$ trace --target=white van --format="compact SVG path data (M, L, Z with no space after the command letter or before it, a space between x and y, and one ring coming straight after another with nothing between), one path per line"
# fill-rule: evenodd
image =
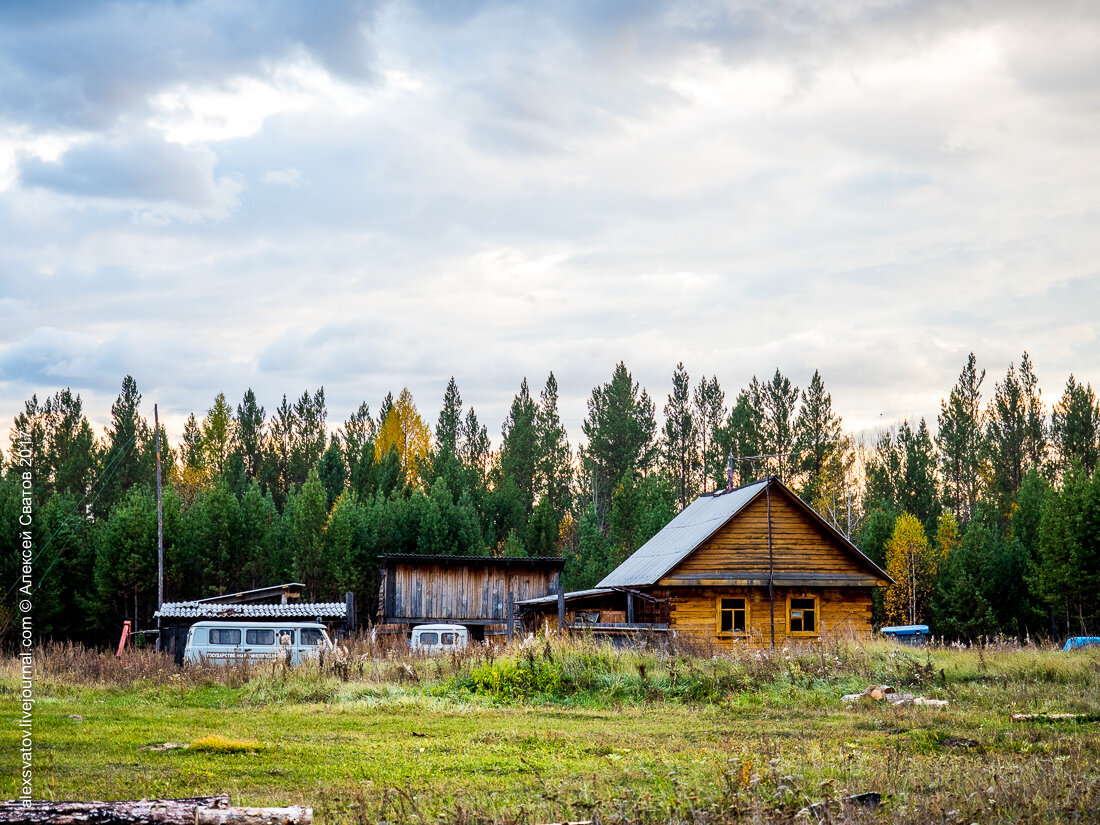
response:
M414 627L409 642L409 648L429 653L437 653L463 649L467 646L469 637L468 629L464 626L452 624L426 624Z
M247 659L254 661L272 661L284 659L289 652L291 664L299 664L305 659L317 657L322 650L327 653L333 651L333 644L324 626L313 622L214 621L199 621L189 629L184 654L184 662L206 661L218 663L235 662Z

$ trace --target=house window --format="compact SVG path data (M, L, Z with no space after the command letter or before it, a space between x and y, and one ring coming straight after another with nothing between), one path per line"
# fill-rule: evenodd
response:
M817 614L817 597L801 597L797 598L791 597L789 601L789 632L792 634L817 635L818 631Z
M748 613L747 598L735 598L719 597L718 624L720 633L746 633L748 626Z

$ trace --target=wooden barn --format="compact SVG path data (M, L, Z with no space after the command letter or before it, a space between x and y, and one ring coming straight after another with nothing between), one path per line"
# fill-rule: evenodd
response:
M701 496L591 590L523 601L517 606L527 627L588 627L603 633L680 632L726 647L746 643L773 645L812 641L831 635L868 636L871 632L872 589L892 583L890 577L779 480L774 477L739 488Z
M377 622L379 630L403 633L415 625L440 622L460 624L469 628L474 639L495 636L510 636L515 626L515 604L521 601L557 592L559 575L564 565L563 558L510 558L414 555L388 555L381 558L381 579Z

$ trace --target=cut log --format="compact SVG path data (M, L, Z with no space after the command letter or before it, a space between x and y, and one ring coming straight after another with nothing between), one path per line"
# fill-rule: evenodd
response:
M230 800L228 795L221 796L166 800L63 802L33 801L29 803L13 799L0 804L0 823L28 823L35 825L80 825L84 823L103 825L194 825L197 808L211 809L228 808Z

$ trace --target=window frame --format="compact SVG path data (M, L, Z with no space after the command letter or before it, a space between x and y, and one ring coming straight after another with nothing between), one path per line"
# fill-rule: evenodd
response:
M208 632L208 644L220 646L240 646L242 635L240 628L228 628L220 627L218 628L210 628ZM236 641L222 641L222 635L227 633L231 634L236 633ZM213 635L217 633L217 641L214 640Z
M276 644L276 636L274 628L247 628L245 634L245 644L252 646L272 646ZM263 638L269 638L269 641L262 641Z
M786 600L786 617L787 635L795 637L819 637L821 632L821 600L819 594L805 593L788 593ZM808 608L791 608L794 600L813 600L814 629L810 630L792 630L792 609L799 609L804 610Z
M717 634L724 637L737 637L749 635L751 626L750 609L750 598L746 595L727 595L716 595L716 612L715 617ZM722 620L724 610L729 610L735 614L739 608L723 608L723 600L734 600L734 599L742 601L744 614L744 630L734 628L730 630L723 630ZM731 625L736 624L732 620Z

